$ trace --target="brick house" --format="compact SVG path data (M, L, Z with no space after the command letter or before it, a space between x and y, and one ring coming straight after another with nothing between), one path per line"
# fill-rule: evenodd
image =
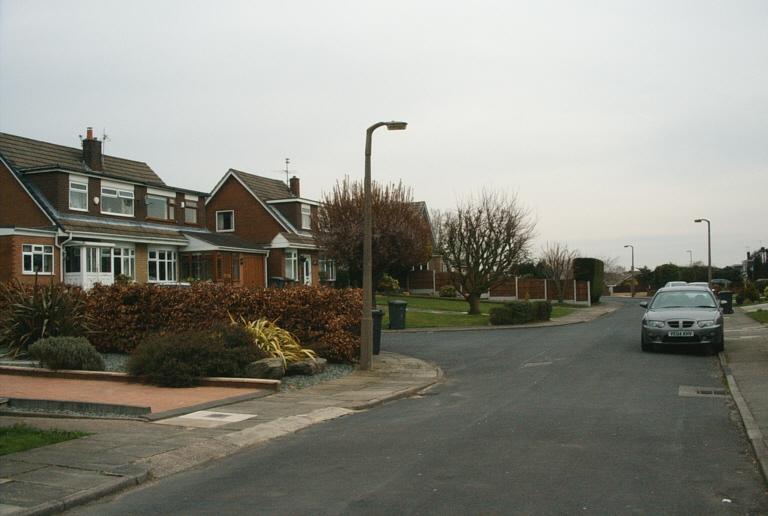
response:
M34 281L35 277L45 277L88 288L96 283L111 284L120 276L142 283L174 284L189 278L262 286L266 284L266 263L270 251L232 235L212 234L206 227L206 193L166 185L146 163L101 154L102 146L89 127L81 149L0 133L0 282L15 279L25 282Z
M312 219L317 216L318 202L300 197L300 178L292 177L287 185L283 181L262 177L230 168L214 188L206 202L207 229L218 235L232 234L252 244L269 250L267 274L272 284L293 283L316 285L335 281L336 273L334 261L323 258L315 242L311 228Z

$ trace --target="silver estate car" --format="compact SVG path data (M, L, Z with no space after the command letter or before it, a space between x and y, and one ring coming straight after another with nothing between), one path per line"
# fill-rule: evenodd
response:
M701 287L679 286L659 289L650 302L643 302L639 304L647 309L642 317L641 346L643 351L652 351L657 345L668 344L689 344L705 346L711 352L724 351L724 339L723 316L720 303L710 290Z

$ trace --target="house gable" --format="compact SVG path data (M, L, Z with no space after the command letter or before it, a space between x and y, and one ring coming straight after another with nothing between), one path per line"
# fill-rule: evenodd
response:
M207 226L212 232L216 232L216 212L234 210L234 234L250 242L257 243L269 243L279 233L286 230L255 195L240 181L229 172L214 190L206 205L206 218Z
M49 227L56 224L38 203L20 179L13 171L4 159L0 159L0 226L20 226L33 228L38 227Z

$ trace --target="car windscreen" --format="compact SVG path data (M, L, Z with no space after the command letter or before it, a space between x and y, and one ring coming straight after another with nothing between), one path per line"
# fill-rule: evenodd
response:
M669 292L659 292L653 300L650 308L658 309L661 308L716 308L717 306L713 297L706 292L686 291L671 291Z

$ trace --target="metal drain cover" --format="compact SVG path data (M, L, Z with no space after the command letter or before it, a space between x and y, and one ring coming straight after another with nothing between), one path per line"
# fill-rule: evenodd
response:
M679 386L678 395L684 397L727 397L728 393L726 389L721 387L712 387L690 386Z

